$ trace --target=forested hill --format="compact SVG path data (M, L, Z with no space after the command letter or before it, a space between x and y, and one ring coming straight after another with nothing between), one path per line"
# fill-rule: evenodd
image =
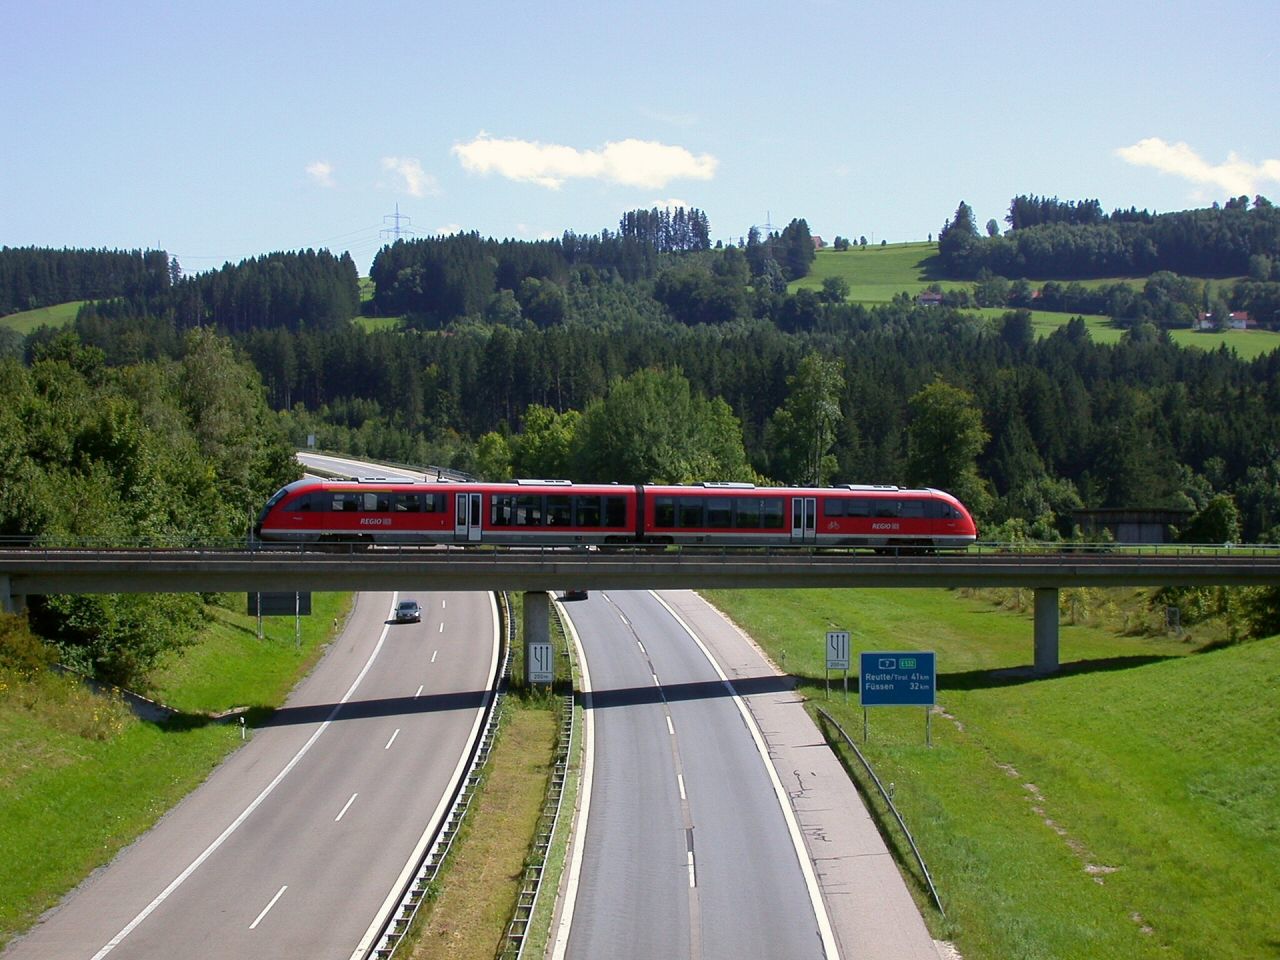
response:
M173 278L169 257L163 251L54 250L30 247L22 248L0 247L0 316L76 300L99 299L124 296L139 297L155 296L167 290Z
M1181 350L1157 326L1173 313L1139 312L1117 345L1095 344L1083 322L1066 323L1056 335L1038 338L1023 311L992 319L944 306L920 306L907 294L873 307L851 301L839 283L796 289L814 259L814 243L804 219L769 237L753 232L742 246L710 246L706 215L696 211L628 213L615 230L538 242L496 241L469 234L391 244L375 260L370 311L397 318L372 330L350 322L358 307L354 264L327 251L272 254L193 278L176 277L162 293L127 293L84 305L74 326L80 342L100 349L110 366L186 356L185 331L207 326L226 332L257 369L268 404L280 411L296 443L315 433L323 445L361 454L449 466L496 478L516 474L615 480L767 479L779 482L873 482L935 485L962 494L988 530L1029 531L1041 537L1070 536L1080 507L1177 507L1226 517L1214 539L1280 537L1280 393L1276 354L1246 362L1229 351ZM1011 204L1012 237L1045 229L1090 230L1159 224L1162 218L1138 213L1103 215L1094 206L1024 198ZM1179 301L1184 317L1208 291L1197 281L1161 277L1136 296L1144 305ZM1264 233L1273 211L1261 201L1188 214L1188 222L1232 216ZM47 329L28 336L21 347L29 360L54 338ZM984 244L958 215L943 240L960 229L971 245ZM1214 298L1238 295L1219 283ZM1249 289L1280 287L1260 278Z
M1056 198L1014 197L1006 221L1011 229L1002 235L989 224L986 237L980 234L971 208L963 201L939 234L939 258L948 277L975 278L983 271L1008 278L1075 279L1144 275L1164 271L1202 277L1246 277L1266 281L1280 281L1280 211L1266 197L1238 197L1210 208L1157 214L1131 209L1104 214L1096 200L1062 202Z

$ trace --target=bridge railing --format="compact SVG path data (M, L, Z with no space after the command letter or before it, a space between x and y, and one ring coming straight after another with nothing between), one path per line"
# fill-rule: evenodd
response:
M718 556L726 557L871 556L900 558L1051 557L1077 557L1102 555L1169 558L1176 557L1247 557L1275 559L1280 556L1280 544L1126 544L1111 542L979 542L961 550L946 549L932 552L916 547L890 547L878 548L799 545L751 546L720 545L507 545L483 543L405 544L379 544L331 542L248 543L243 539L199 540L176 537L117 538L53 537L9 537L0 537L0 553L24 554L29 556L124 552L170 556L176 553L312 557L348 556L352 557L419 556L444 552L455 556L504 558L533 555L561 557L573 555L688 557L702 561Z

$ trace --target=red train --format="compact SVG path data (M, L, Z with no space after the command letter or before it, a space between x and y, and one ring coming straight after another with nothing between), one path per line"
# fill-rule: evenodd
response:
M765 488L750 484L709 482L691 486L588 484L541 480L504 483L398 482L376 479L330 481L305 478L285 486L269 499L258 519L253 532L260 541L402 543L473 543L540 545L637 544L802 545L837 547L960 549L976 541L976 526L965 506L942 490L850 485L830 488Z

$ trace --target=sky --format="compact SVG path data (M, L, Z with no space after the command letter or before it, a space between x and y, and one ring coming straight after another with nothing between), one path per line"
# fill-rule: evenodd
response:
M623 212L656 206L693 206L707 213L713 241L739 242L752 226L781 228L802 217L814 235L893 242L928 240L965 200L980 226L1005 217L1012 196L1033 194L1165 212L1258 193L1280 201L1280 75L1270 50L1280 32L1280 5L1273 0L1038 3L853 0L580 2L371 2L0 0L0 246L164 249L190 274L279 250L348 250L364 275L378 250L395 237L476 231L485 237L532 239L616 229Z

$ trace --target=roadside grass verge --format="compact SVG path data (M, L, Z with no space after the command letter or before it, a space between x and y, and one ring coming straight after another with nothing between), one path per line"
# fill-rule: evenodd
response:
M24 335L30 334L42 326L57 328L69 325L74 321L80 307L87 301L80 300L68 302L7 315L0 319L0 326L6 327Z
M1050 679L1033 679L1031 618L941 590L707 591L706 596L757 640L782 668L800 677L802 690L860 741L863 716L855 694L843 703L836 681L824 699L823 635L830 628L850 629L857 651L918 649L938 652L939 705L932 718L932 749L924 745L924 711L918 708L870 709L868 743L861 747L893 794L930 867L948 915L944 922L932 908L906 851L896 851L935 935L955 942L965 959L1274 956L1280 939L1280 766L1274 747L1280 735L1280 637L1192 655L1188 643L1164 636L1124 636L1096 627L1062 625L1063 672Z
M350 604L349 594L315 594L312 617L303 618L302 642L295 646L293 618L266 618L264 641L257 641L255 619L221 607L210 608L212 620L195 644L155 675L151 695L184 712L165 725L139 720L115 697L92 694L74 677L46 673L31 680L0 676L0 947L19 934L93 870L106 863L198 785L242 741L234 725L209 722L208 714L241 705L275 707L317 658Z

